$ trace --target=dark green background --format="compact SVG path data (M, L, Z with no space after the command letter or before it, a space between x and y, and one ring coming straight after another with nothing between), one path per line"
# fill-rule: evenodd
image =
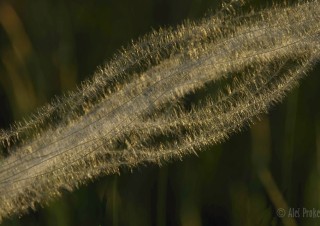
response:
M197 156L185 157L182 162L172 162L160 167L152 165L142 166L130 172L123 170L121 174L103 177L71 193L67 193L43 208L39 207L37 212L31 211L29 215L15 216L5 221L0 225L76 225L111 225L115 226L174 225L189 226L212 225L284 225L277 216L272 194L267 193L274 184L290 208L320 208L320 80L318 67L280 104L272 108L269 116L261 116L261 121L256 123L252 129L246 128L222 144L209 147ZM211 0L117 0L81 0L75 1L24 0L8 1L0 0L0 127L6 128L14 121L26 116L55 96L75 88L79 83L92 75L96 68L107 60L122 46L126 46L132 40L154 29L165 26L173 26L180 23L185 19L197 19L211 10L215 10L219 3ZM320 219L297 218L296 222L302 225L319 225ZM262 168L271 173L273 182L263 182L263 178L258 172Z

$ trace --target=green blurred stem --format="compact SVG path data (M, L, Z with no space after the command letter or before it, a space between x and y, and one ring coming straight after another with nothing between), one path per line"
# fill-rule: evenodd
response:
M158 188L157 207L157 226L165 226L166 224L166 204L167 192L168 174L168 170L167 166L163 166L163 167L159 169L158 184Z
M292 173L294 168L293 164L294 152L294 144L296 124L298 99L298 90L294 92L289 96L288 97L286 113L285 127L284 146L283 152L282 171L282 188L284 189L288 189L287 196L288 200L292 200L293 196L293 192L291 188L292 188L292 181L293 177Z
M251 128L252 142L252 161L258 176L264 188L276 211L279 209L284 209L288 214L289 207L281 192L276 183L271 173L268 165L270 160L271 152L271 144L270 127L270 123L267 117L259 123L255 125ZM282 217L281 219L284 226L298 226L294 218Z
M276 210L281 209L283 209L288 213L289 208L277 185L269 169L265 168L258 171L258 174L259 178L265 189ZM297 224L295 220L295 218L289 217L285 217L281 218L282 221L284 226L297 226Z
M117 193L118 181L117 176L115 176L113 182L112 195L113 199L111 200L113 200L112 207L112 216L113 226L117 226L119 225L118 222L118 208L117 201L118 203L117 197Z

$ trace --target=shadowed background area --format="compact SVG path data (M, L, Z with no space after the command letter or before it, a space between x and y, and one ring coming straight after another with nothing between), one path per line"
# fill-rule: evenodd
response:
M62 198L51 202L46 206L21 217L15 216L4 221L2 225L111 225L115 226L128 225L177 225L186 226L217 225L318 225L320 218L301 218L283 220L276 215L277 208L303 208L320 210L320 104L320 80L318 67L280 104L272 108L269 115L265 116L251 128L247 128L222 144L209 147L197 156L186 157L180 162L171 162L160 167L152 165L142 166L132 171L122 170L121 175L104 176L72 193L66 192ZM183 1L155 0L119 1L111 0L79 1L63 0L5 1L1 0L0 8L0 128L8 128L13 121L22 119L55 96L76 88L77 84L90 77L98 66L105 62L119 49L152 29L179 24L185 19L194 20L217 8L220 3L210 0L193 0ZM258 6L265 6L269 3L259 3Z

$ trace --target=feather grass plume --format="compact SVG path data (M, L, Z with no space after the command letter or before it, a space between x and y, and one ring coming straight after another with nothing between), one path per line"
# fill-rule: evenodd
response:
M230 134L239 130L250 123L260 114L266 112L271 105L281 100L319 60L320 52L320 4L316 0L290 6L276 6L256 12L241 13L228 6L222 12L196 23L186 22L175 29L170 28L151 33L120 52L107 64L97 70L91 81L84 82L78 90L63 97L42 108L28 120L15 125L9 130L0 133L2 155L0 165L0 220L13 214L21 214L39 204L43 204L58 196L63 189L71 190L101 175L118 172L121 167L130 167L149 162L160 164L164 161L179 158L202 150L204 146L217 143L227 139ZM185 107L183 100L192 93L202 93L203 100L196 103L190 108Z

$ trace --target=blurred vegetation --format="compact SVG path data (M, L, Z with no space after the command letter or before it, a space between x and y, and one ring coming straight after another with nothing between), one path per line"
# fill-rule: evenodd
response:
M75 225L111 225L115 226L128 225L153 225L157 226L168 225L194 226L209 225L319 225L320 218L281 219L276 216L276 209L282 207L320 209L320 80L318 67L283 102L272 109L269 115L263 116L251 129L247 128L220 145L209 147L197 156L186 157L180 162L171 162L161 167L150 165L140 167L131 172L124 170L120 174L103 177L72 193L65 193L63 197L50 203L36 212L31 211L29 215L15 216L7 220L1 225L50 225L54 226ZM8 128L13 121L20 120L55 96L72 89L78 84L92 75L96 68L110 58L118 49L154 28L176 25L186 19L194 20L217 8L218 3L211 0L130 0L62 1L36 0L30 1L22 0L0 1L0 128Z

